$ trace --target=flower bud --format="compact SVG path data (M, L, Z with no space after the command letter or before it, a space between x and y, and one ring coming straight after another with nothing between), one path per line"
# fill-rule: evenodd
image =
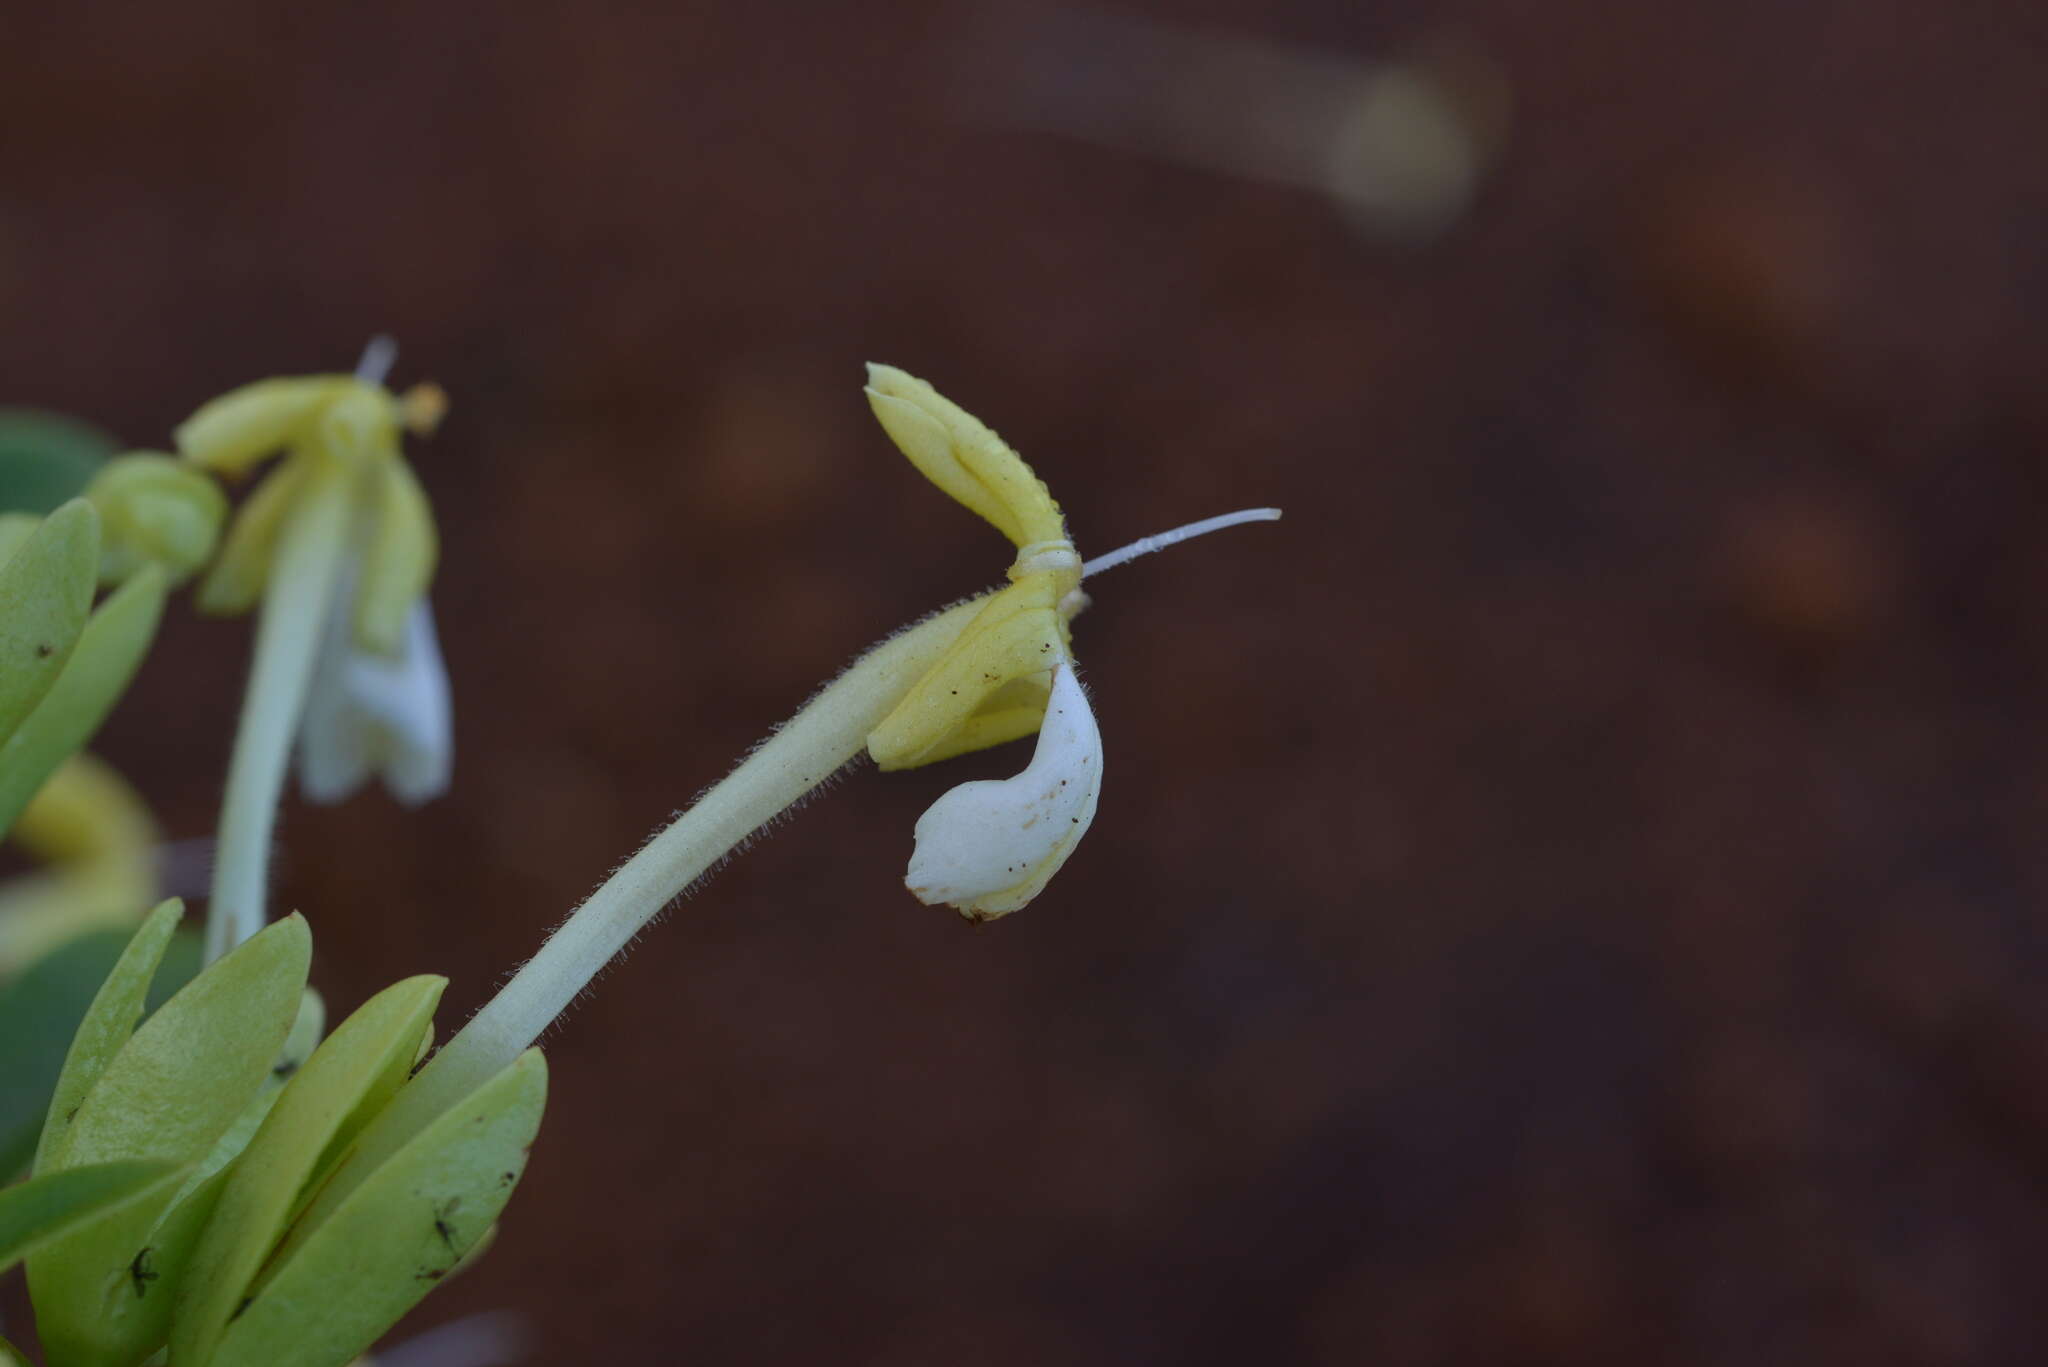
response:
M121 584L147 564L162 565L171 584L182 583L211 559L226 515L226 498L208 474L167 456L153 453L135 453L114 458L100 469L85 493L100 515L103 529L98 575L103 585Z

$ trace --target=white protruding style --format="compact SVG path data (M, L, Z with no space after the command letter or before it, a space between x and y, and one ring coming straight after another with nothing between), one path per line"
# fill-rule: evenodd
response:
M1097 574L1147 554L1158 551L1187 540L1230 527L1257 521L1276 521L1282 517L1282 509L1268 507L1242 510L1201 520L1161 533L1147 536L1087 561L1082 568L1084 578Z
M951 904L972 920L991 920L1027 905L1059 870L1091 823L1097 807L1103 760L1100 732L1070 660L1057 666L1031 764L1011 779L971 781L949 790L916 823L914 848L905 881L909 889L926 905Z

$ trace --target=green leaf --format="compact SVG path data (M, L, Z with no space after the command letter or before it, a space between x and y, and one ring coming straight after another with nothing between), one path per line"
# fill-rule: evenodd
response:
M206 1362L266 1258L281 1240L294 1205L340 1148L403 1084L447 980L423 975L397 983L369 1000L335 1031L289 1083L233 1171L181 1286L170 1332L172 1357L179 1362Z
M189 1263L245 1146L259 1128L291 1076L317 1045L324 1020L324 1007L318 994L309 987L302 995L298 1015L269 1074L204 1159L179 1171L180 1181L165 1185L169 1198L128 1264L128 1288L149 1305L136 1305L128 1328L132 1340L153 1345L164 1341L178 1297L187 1285ZM151 1294L160 1287L168 1294Z
M183 1164L206 1158L269 1077L301 1004L312 944L304 919L294 915L270 926L204 971L143 1024L116 1053L79 1104L69 1126L49 1147L42 1163L52 1170L122 1159L156 1159ZM41 1333L53 1363L80 1367L132 1367L164 1340L178 1269L225 1181L221 1175L174 1204L174 1191L132 1203L47 1246L29 1259L29 1283Z
M120 449L115 437L88 423L57 414L22 408L0 408L0 509L44 514L82 491L100 464Z
M74 1034L53 1089L35 1154L34 1171L39 1175L56 1168L56 1154L82 1101L130 1038L143 1011L149 987L184 911L183 900L174 898L159 904L145 919L98 990Z
M111 595L86 624L60 676L32 712L0 746L0 834L5 831L59 763L86 744L119 699L153 640L164 602L165 580L161 568L149 565Z
M546 1065L539 1051L531 1049L420 1133L318 1220L318 1205L293 1231L247 1302L239 1306L207 1367L340 1367L366 1348L441 1280L493 1224L516 1185L545 1107Z
M168 1183L179 1172L175 1165L159 1162L118 1162L76 1168L49 1174L0 1190L0 1271L5 1271L35 1247L62 1234L78 1224L138 1196L154 1186Z
M0 564L4 564L33 534L43 521L41 517L25 513L0 511Z
M22 1173L34 1155L70 1047L91 1004L133 938L132 931L106 930L89 932L64 943L27 967L0 995L0 1039L8 1042L0 1054L0 1174L10 1177ZM198 971L202 942L197 932L181 929L174 932L151 985L145 1013L190 979Z
M0 567L0 742L10 736L33 712L60 677L87 621L97 578L100 532L98 515L83 499L75 499L50 515ZM0 819L0 832L9 822Z
M103 985L129 937L113 932L88 934L67 942L34 961L0 995L0 1036L8 1045L0 1054L0 1173L10 1178L24 1170L34 1153L67 1052L98 989Z
M259 1129L287 1082L306 1061L320 1041L325 1019L324 1002L313 988L304 989L296 1018L268 1074L260 1082L255 1092L195 1169L172 1203L185 1200L203 1183L235 1161Z

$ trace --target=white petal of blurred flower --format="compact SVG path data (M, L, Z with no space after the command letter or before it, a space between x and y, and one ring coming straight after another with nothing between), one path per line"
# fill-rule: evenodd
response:
M312 802L341 802L376 773L399 801L413 807L443 793L449 785L452 766L452 723L450 689L429 606L424 596L410 609L397 658L388 658L357 648L351 624L355 574L343 574L339 579L299 733L298 763L301 792Z

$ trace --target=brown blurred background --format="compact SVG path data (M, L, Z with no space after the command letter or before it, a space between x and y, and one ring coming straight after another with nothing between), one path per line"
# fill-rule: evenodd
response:
M494 1253L415 1312L403 1334L493 1306L528 1316L535 1363L2023 1363L2048 1344L2048 784L2048 398L2048 19L2029 0L1139 4L1123 12L1360 63L1449 50L1512 98L1499 158L1458 220L1420 242L1360 232L1328 195L1032 125L1072 73L1018 36L1049 13L912 5L17 5L0 62L0 399L80 413L151 446L203 398L262 375L345 368L376 330L404 343L396 380L439 379L456 406L417 457L447 548L435 592L457 694L456 792L414 815L374 793L334 810L287 806L278 901L313 918L317 982L338 1014L405 973L448 973L447 1030L650 830L871 639L1000 575L1008 549L909 470L866 413L859 363L885 359L926 376L1014 441L1061 497L1084 552L1236 505L1282 504L1288 518L1117 570L1076 630L1109 753L1096 829L1038 905L977 933L899 887L915 816L950 784L1019 767L1022 748L900 777L856 772L654 929L554 1034L550 1118ZM99 749L141 781L174 838L211 831L250 632L180 608ZM1193 91L1213 125L1262 115L1236 91ZM1109 70L1109 90L1159 87L1160 72Z

